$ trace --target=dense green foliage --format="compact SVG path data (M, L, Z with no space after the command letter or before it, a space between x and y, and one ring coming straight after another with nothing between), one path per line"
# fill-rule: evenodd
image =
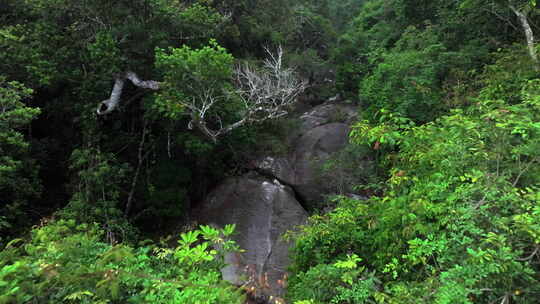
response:
M330 189L353 196L335 196L315 211L308 224L288 236L294 239L287 299L290 303L537 303L540 296L540 85L535 40L540 22L536 1L530 0L300 0L185 0L84 1L80 0L5 0L0 5L0 291L0 303L242 303L246 292L221 280L225 254L240 250L229 238L234 227L218 230L204 226L193 231L190 212L222 178L245 173L257 157L288 152L285 138L296 122L288 120L239 127L219 138L210 138L196 124L215 129L237 122L245 113L234 75L237 65L261 66L266 51L281 45L285 51L284 63L309 82L309 89L299 98L309 107L334 96L358 107L360 115L350 132L351 146L325 164L318 179ZM128 71L160 83L160 91L146 90L126 82L119 107L106 116L95 115L98 104L110 96L114 80ZM179 246L163 239L170 235L180 235ZM211 108L198 112L212 97Z
M199 103L207 102L208 96L213 96L226 106L228 99L227 93L232 76L232 66L234 58L229 54L212 39L210 45L198 50L193 50L184 45L183 48L167 50L158 49L156 55L156 64L159 69L163 70L165 86L156 101L156 107L160 113L173 119L177 119L185 110L183 106L178 101L194 98L196 101L194 106L200 107Z
M347 16L329 1L223 1L193 0L78 1L8 0L0 4L0 241L2 248L0 266L0 298L2 303L134 303L237 303L244 299L239 291L221 280L224 253L237 249L230 243L223 243L216 232L208 228L187 233L192 224L189 215L191 207L203 198L214 184L227 176L241 173L258 152L286 150L279 141L289 121L239 128L215 142L191 127L199 122L196 110L185 107L187 99L197 108L210 94L218 101L207 115L211 128L241 119L240 100L232 89L234 68L241 60L257 66L266 54L263 49L284 45L289 63L302 64L301 76L318 83L329 73L329 46L336 42L336 29L344 27L344 20L332 22L333 16ZM155 79L161 83L161 91L154 93L126 83L119 109L104 117L94 114L99 102L109 96L115 76L132 70L143 79ZM179 247L140 241L149 238L156 240L172 233L184 233Z
M374 276L380 283L361 286L355 284L368 284L360 280L348 286L352 291L358 288L380 302L399 303L488 303L504 297L514 298L522 303L535 303L538 287L536 256L538 227L538 189L537 170L539 134L538 122L538 81L524 82L521 103L513 105L498 99L489 99L489 89L483 91L477 105L465 110L458 110L431 123L390 132L400 139L396 141L399 151L393 162L384 196L361 202L343 198L336 210L324 217L316 217L298 239L296 250L299 275L296 279L298 286L312 285L303 277L313 272L332 273L333 267L323 271L322 265L326 265L353 252L362 258L365 271L357 276L369 281ZM359 123L351 135L357 143L370 142L371 131L380 132ZM330 299L338 299L344 293L338 289ZM314 297L324 304L328 300ZM293 297L302 299L301 295L293 293Z
M381 183L359 185L360 189L379 194L364 201L343 197L336 198L337 206L331 213L314 216L295 238L293 273L289 288L289 300L299 303L536 303L539 295L538 238L539 178L539 118L540 85L534 62L527 52L519 23L506 3L471 1L462 4L434 1L368 1L344 37L339 78L343 89L358 90L360 101L365 107L364 117L352 127L351 140L354 145L371 147L379 162ZM364 65L345 59L344 54L352 55ZM535 3L513 3L521 9ZM502 24L496 17L508 19Z
M39 114L39 109L27 107L24 102L33 91L14 81L8 83L5 78L0 77L0 171L0 194L2 198L2 211L0 214L0 232L4 232L5 228L14 229L14 225L21 224L16 222L24 212L30 199L39 195L40 189L40 184L37 178L35 163L28 156L29 145L21 131L24 128Z
M12 240L0 254L0 303L7 303L228 303L242 303L242 297L238 290L222 281L220 269L224 265L223 258L225 253L238 250L234 242L226 239L234 232L234 226L228 226L221 231L205 226L181 235L178 246L174 248L155 246L140 246L136 248L121 244L111 245L101 241L103 232L97 225L77 224L74 220L65 221L61 220L33 230L31 240L21 247L21 240ZM220 252L211 248L216 244L221 244Z

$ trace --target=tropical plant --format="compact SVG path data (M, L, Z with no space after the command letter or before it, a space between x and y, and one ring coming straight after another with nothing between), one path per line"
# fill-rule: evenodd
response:
M224 255L239 249L229 238L235 229L232 225L220 230L206 226L181 234L177 247L173 248L151 245L132 247L126 244L110 244L102 242L103 232L96 224L78 224L73 220L56 220L34 230L28 242L18 239L11 241L0 253L0 303L42 302L65 303L208 303L242 303L243 297L238 289L221 279L220 269L225 266Z

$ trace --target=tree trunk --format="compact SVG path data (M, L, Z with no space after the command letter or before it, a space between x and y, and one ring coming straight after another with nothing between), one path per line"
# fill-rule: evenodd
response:
M518 18L525 33L529 54L534 63L534 67L537 72L539 71L539 64L536 50L534 42L534 37L532 29L528 21L527 15L512 5L509 5L510 9L515 13Z
M135 86L142 88L153 90L159 90L160 86L159 82L151 80L144 81L140 80L138 76L132 71L129 71L124 74L118 75L115 78L115 83L111 92L110 98L101 102L96 112L99 115L103 115L111 113L115 109L116 109L119 103L126 79L130 80Z

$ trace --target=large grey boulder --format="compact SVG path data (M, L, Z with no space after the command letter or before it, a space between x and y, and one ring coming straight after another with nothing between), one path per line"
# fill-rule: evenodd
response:
M259 172L266 176L270 178L276 178L281 182L287 185L294 186L296 183L296 173L292 163L291 162L288 157L277 157L267 156L260 159L256 162L256 166Z
M296 191L302 198L307 207L316 207L316 204L323 199L322 195L330 191L320 179L321 169L325 162L330 158L332 154L338 152L344 148L348 143L349 125L342 123L331 123L319 126L309 131L298 140L294 151L289 160L293 165L295 176L293 186Z
M316 107L300 115L300 123L297 130L292 130L288 140L291 152L287 155L279 157L265 156L256 162L256 166L261 173L267 176L272 176L292 187L301 198L305 207L314 208L323 199L323 195L332 191L323 185L320 179L321 167L333 154L342 150L348 144L349 125L356 119L357 111L353 106L333 103L326 103Z
M226 260L231 265L223 270L224 278L236 284L244 284L249 281L255 284L267 296L281 297L284 292L283 280L286 274L286 269L289 264L288 251L291 244L283 240L282 236L286 231L291 230L297 225L304 224L307 219L307 213L295 198L293 191L288 187L275 180L268 179L254 173L249 173L241 177L231 178L226 180L215 189L207 198L198 213L198 218L200 222L222 227L228 224L236 224L236 234L234 239L245 252L228 256Z
M301 124L300 131L308 131L316 127L326 124L334 122L339 122L349 124L355 120L357 116L357 110L354 106L343 104L328 102L315 107L312 109L304 113L300 116Z

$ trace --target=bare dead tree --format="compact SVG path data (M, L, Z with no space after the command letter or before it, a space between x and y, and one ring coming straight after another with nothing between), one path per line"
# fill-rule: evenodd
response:
M212 141L216 141L221 136L247 124L257 123L285 116L289 107L307 87L307 81L298 79L294 69L283 67L283 50L280 46L275 54L267 49L268 57L261 68L256 68L247 63L236 66L234 70L234 78L235 90L231 92L218 92L210 86L205 90L201 91L190 99L176 101L189 110L185 113L190 116L189 129L197 128ZM122 91L126 80L130 80L137 87L153 90L159 90L161 86L159 82L152 80L142 81L134 72L130 71L122 75L117 76L109 99L102 101L97 110L98 115L110 114L119 104ZM234 97L239 98L242 103L241 118L237 121L224 126L222 118L212 110L219 102Z
M267 48L268 57L264 62L263 68L258 69L246 63L236 66L234 72L236 90L232 93L242 100L242 119L223 127L221 116L215 116L211 117L218 126L215 130L209 127L207 114L220 98L227 98L224 96L217 96L210 94L205 94L201 101L186 105L191 111L192 118L189 127L195 126L215 142L218 137L244 125L278 118L287 114L289 106L295 102L297 98L307 87L307 82L297 77L293 68L283 68L283 50L280 46L275 55Z

